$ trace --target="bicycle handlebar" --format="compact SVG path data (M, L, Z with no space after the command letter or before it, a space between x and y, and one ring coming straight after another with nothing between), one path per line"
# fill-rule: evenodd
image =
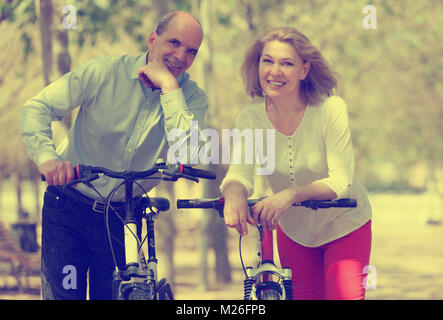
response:
M154 207L158 209L160 211L168 211L170 208L170 203L168 199L167 198L159 197L151 197L149 198L147 197L142 198L149 203L146 204L146 207Z
M177 199L177 208L192 208L209 209L213 209L218 210L220 216L223 216L224 201L224 197L218 197L220 198L204 199ZM316 210L320 208L343 207L357 207L357 203L356 199L344 198L346 199L330 200L309 200L301 202L295 203L294 202L293 206L302 206ZM248 205L251 207L264 198L259 199L247 199Z
M97 179L103 174L112 178L128 180L137 180L146 179L158 172L169 177L168 179L163 178L163 180L177 181L179 178L183 178L197 182L199 181L199 178L214 180L217 176L213 172L201 169L197 169L179 163L166 165L164 162L157 162L153 168L143 171L115 171L104 168L84 165L77 165L74 167L75 179L67 185L70 185L83 182L90 182ZM42 182L46 180L44 175L41 175Z

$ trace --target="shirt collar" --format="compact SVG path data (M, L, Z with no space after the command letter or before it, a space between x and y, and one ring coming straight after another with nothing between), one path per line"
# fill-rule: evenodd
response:
M145 52L145 53L137 57L131 74L131 79L138 79L138 70L145 65L146 65L146 63L148 51Z

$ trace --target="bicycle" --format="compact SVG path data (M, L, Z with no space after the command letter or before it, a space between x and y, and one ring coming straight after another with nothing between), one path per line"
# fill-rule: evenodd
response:
M173 164L167 165L163 160L158 160L152 169L141 171L114 171L101 167L75 165L75 179L63 187L68 187L80 183L84 184L96 192L102 201L95 200L94 205L106 206L105 216L108 238L115 266L112 283L112 296L114 300L173 300L173 295L171 287L166 278L157 279L157 263L155 243L154 221L160 212L169 210L170 204L168 199L161 197L148 197L147 193L137 181L139 180L158 179L169 181L176 181L181 177L198 183L200 178L213 180L217 176L212 172L179 164ZM108 220L110 208L116 214L123 223L124 229L125 266L122 270L118 267L111 239L112 235L109 229ZM137 198L143 211L141 222L146 221L146 236L141 242L137 233L137 222L134 211L134 201L133 194L134 184L143 190L145 196ZM106 198L90 183L103 175L123 181L115 187ZM125 184L125 217L121 217L112 207L111 200L118 188ZM148 259L145 258L142 247L146 241L147 245ZM152 177L159 172L160 176ZM46 177L42 176L43 182Z
M260 239L260 250L259 254L260 260L256 268L250 267L245 268L242 257L241 242L242 237L240 234L239 243L239 251L242 267L245 275L244 286L244 300L292 300L293 296L292 285L292 273L291 269L286 267L280 268L276 266L274 262L273 241L273 234L271 230L264 231L258 222L257 227L259 231ZM177 209L193 209L197 208L204 209L215 209L223 219L224 197L209 199L177 199ZM340 199L338 200L309 200L292 204L295 206L303 206L315 210L322 208L339 207L356 207L358 202L354 199ZM250 211L252 215L252 207L263 198L261 199L249 199L247 200Z

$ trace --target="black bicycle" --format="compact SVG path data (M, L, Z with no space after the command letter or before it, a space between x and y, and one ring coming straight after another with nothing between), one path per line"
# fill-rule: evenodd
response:
M260 245L261 249L259 253L260 260L256 268L250 267L245 268L242 257L241 246L241 240L242 236L240 234L239 247L240 258L245 276L244 285L244 300L292 300L293 296L292 283L292 272L290 268L280 268L276 266L274 262L273 243L273 236L270 230L264 231L259 222L257 226L260 236ZM181 199L177 200L177 209L186 208L215 209L223 219L224 197L210 199ZM341 207L356 207L358 202L354 199L340 199L338 200L310 200L292 204L295 206L303 206L316 211L320 208ZM251 211L253 206L262 199L248 199L248 205Z
M168 199L160 197L148 197L147 193L137 181L141 180L158 179L168 181L176 181L181 177L198 183L200 178L213 180L217 176L212 172L180 164L173 164L167 165L164 161L158 160L153 168L143 171L114 171L101 167L79 165L75 166L75 180L65 186L70 186L80 183L84 184L95 191L102 200L94 202L106 207L105 214L108 238L115 266L112 283L112 295L114 300L173 300L172 288L165 277L157 281L157 264L154 227L155 219L160 212L169 210L170 204ZM122 222L124 227L125 269L122 270L118 267L111 239L112 235L109 229L108 220L110 211L117 215ZM134 211L134 203L133 190L135 185L143 190L144 195L137 198L137 205L143 209L142 220L146 221L146 235L142 241L137 234L138 226ZM90 183L103 175L123 181L115 187L106 198L98 192L98 190ZM111 201L118 188L123 185L125 186L125 217L121 217L117 211L112 208ZM147 246L148 259L145 258L142 247L145 242Z

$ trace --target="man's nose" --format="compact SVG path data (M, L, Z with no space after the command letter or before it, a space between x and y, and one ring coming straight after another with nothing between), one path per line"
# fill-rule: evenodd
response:
M186 63L186 48L185 48L182 47L177 49L174 55L177 60L181 63Z

